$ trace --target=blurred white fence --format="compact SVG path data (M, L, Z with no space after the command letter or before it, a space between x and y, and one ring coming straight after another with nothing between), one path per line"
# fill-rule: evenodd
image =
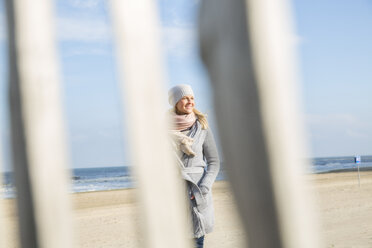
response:
M20 0L6 1L9 45L9 91L13 156L13 167L15 174L20 232L21 247L72 247L71 209L68 194L68 178L67 173L68 157L66 151L66 146L60 94L59 67L56 58L56 45L54 37L52 2L43 0L24 1Z
M171 148L167 138L168 125L164 117L164 109L161 99L166 99L166 90L163 84L165 80L163 72L163 63L160 48L160 24L157 18L155 2L151 0L134 1L130 0L112 0L111 5L119 59L119 69L122 81L122 95L126 108L130 139L131 154L135 168L142 214L146 216L142 230L145 235L145 246L153 248L175 247L183 248L190 247L191 241L188 234L190 229L187 225L187 203L184 195L185 189L171 156ZM148 110L151 103L151 111Z
M297 99L295 57L290 43L291 27L289 2L285 0L233 0L204 0L201 4L199 29L202 56L209 72L214 92L215 106L227 168L244 227L249 239L249 247L266 248L272 247L309 248L320 247L308 203L305 199L298 159L304 156L303 139ZM59 88L59 67L57 62L53 26L52 2L48 0L6 0L9 44L10 98L13 157L16 183L21 247L64 248L73 247L74 234L68 190L68 162ZM165 138L167 126L163 119L161 100L165 98L164 80L159 37L159 26L155 2L150 0L112 0L110 4L115 29L120 71L122 75L123 100L128 114L131 152L139 185L139 197L144 218L142 231L145 238L145 246L155 248L191 247L187 234L186 205L181 182L172 163L170 150ZM159 192L166 196L168 204L159 199ZM152 111L148 111L148 102L152 103Z
M277 247L305 248L320 247L318 236L316 232L316 219L311 210L311 198L307 193L305 197L303 173L305 153L297 86L296 67L290 6L289 0L248 0L244 1L204 0L201 8L199 33L201 41L202 56L208 69L214 91L216 114L228 172L248 237L250 247L270 248Z

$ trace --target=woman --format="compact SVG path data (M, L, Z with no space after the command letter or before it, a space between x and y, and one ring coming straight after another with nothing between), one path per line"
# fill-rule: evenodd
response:
M212 186L220 169L220 163L218 154L212 132L208 127L208 123L205 115L195 109L194 94L192 88L188 85L177 85L168 91L169 101L173 108L169 111L174 125L173 129L177 130L191 138L193 142L191 146L194 153L192 156L185 153L181 153L179 161L182 169L182 177L186 180L190 203L190 210L191 212L194 236L197 248L202 248L204 243L204 238L205 234L209 233L213 230L214 222L214 213L212 197Z

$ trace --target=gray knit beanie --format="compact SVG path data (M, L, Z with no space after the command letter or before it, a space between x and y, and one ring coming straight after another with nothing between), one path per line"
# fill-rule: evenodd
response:
M193 90L192 89L190 85L182 84L178 85L177 85L171 88L168 92L169 99L168 99L171 106L175 106L177 102L185 96L190 96L188 95L194 96Z

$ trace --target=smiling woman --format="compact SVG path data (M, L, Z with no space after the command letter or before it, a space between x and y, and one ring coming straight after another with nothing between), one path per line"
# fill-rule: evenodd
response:
M195 239L196 247L202 248L204 244L204 236L212 231L214 226L214 212L212 196L212 186L218 174L220 166L220 162L215 142L211 131L208 127L208 123L205 115L195 109L194 94L191 86L183 84L181 85L176 85L168 91L170 105L174 106L170 111L173 128L179 132L192 142L187 144L192 147L192 154L178 150L186 140L181 140L177 137L174 142L180 142L181 144L175 146L182 177L186 181L190 210L190 216L193 226L193 235Z
M194 97L192 96L185 96L180 100L179 101L176 106L176 113L179 114L189 114L193 112L194 106L195 105L194 101Z

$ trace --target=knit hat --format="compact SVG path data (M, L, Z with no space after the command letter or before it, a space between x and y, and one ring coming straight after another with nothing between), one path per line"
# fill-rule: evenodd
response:
M169 99L168 99L171 106L175 106L177 102L185 96L190 96L188 95L194 96L193 90L192 89L190 85L182 84L178 85L177 85L171 88L168 92Z

